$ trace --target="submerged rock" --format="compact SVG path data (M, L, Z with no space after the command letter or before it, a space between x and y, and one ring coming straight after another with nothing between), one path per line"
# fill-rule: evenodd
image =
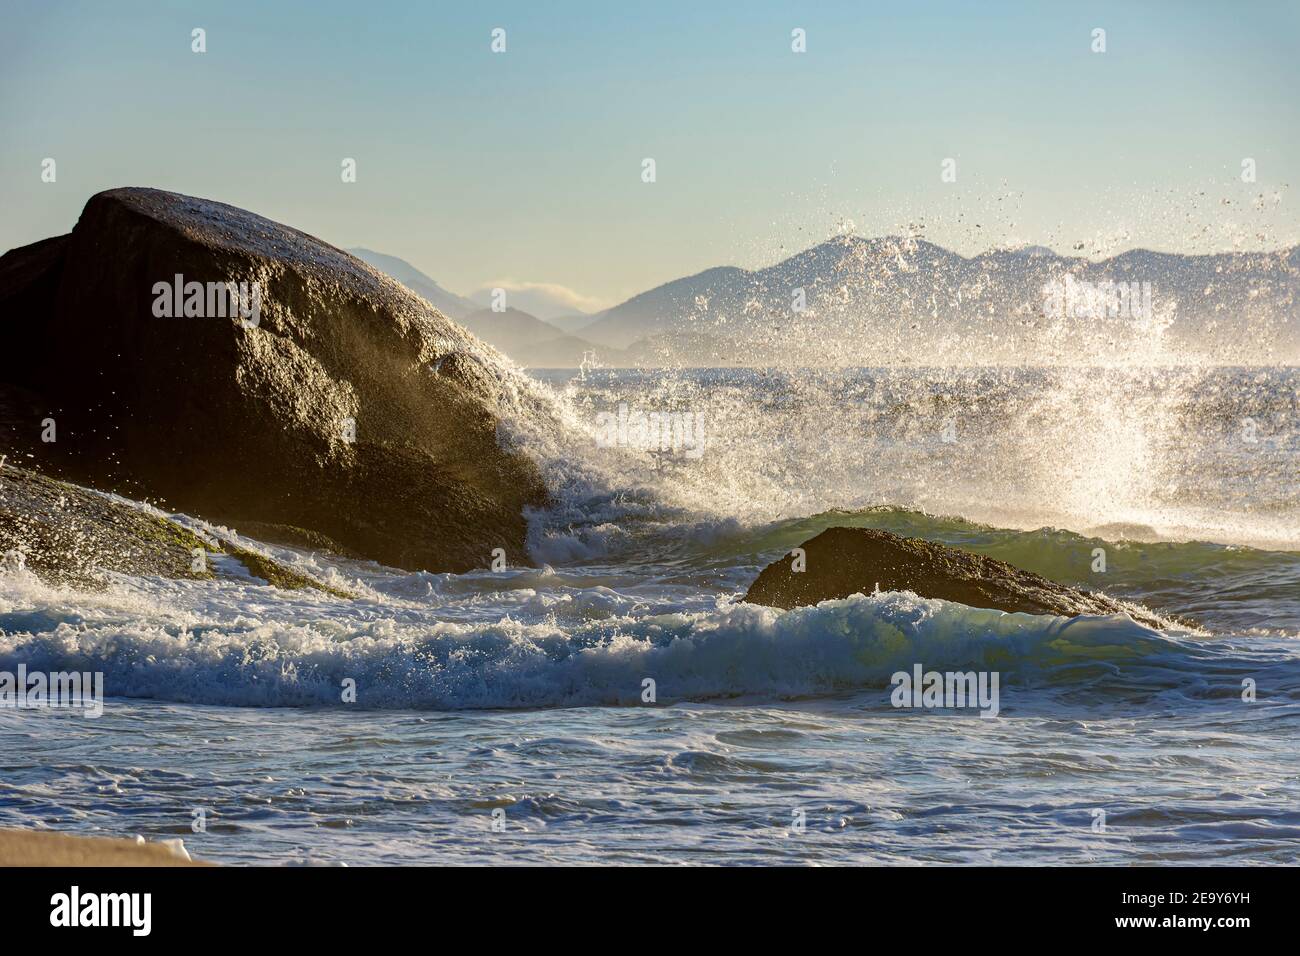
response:
M518 412L516 370L421 299L359 260L313 237L235 207L159 190L129 188L92 196L72 233L9 252L0 261L0 451L28 454L46 472L129 497L162 499L169 507L238 528L245 522L269 539L329 541L346 552L403 568L455 572L488 565L497 547L514 563L526 563L524 507L545 505L547 496L536 465L498 440L498 423ZM189 284L236 283L259 293L236 301L245 311L229 315L218 295L189 296Z
M82 488L6 463L0 463L0 561L8 572L28 570L48 585L98 589L107 584L106 572L188 579L214 579L212 556L224 555L237 560L247 573L281 589L315 588L340 597L351 597L348 593L314 580L270 558L224 540L203 537L165 517L87 489ZM196 550L203 552L196 562Z
M925 598L938 598L974 607L1033 614L1062 616L1127 614L1143 625L1160 628L1167 624L1143 609L1110 598L1102 594L1071 588L998 560L921 539L907 538L878 529L832 527L801 545L807 567L802 571L793 571L795 558L792 553L763 570L745 595L745 602L787 609L874 591L910 591Z

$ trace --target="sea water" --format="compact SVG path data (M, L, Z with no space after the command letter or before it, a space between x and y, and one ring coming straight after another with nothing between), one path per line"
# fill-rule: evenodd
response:
M565 419L564 436L505 430L544 470L554 503L529 517L532 566L480 571L459 575L407 571L239 539L357 597L350 601L311 591L281 591L232 575L208 583L118 576L100 593L53 589L16 567L0 575L0 669L102 671L107 701L98 719L72 709L0 710L0 825L183 840L193 856L230 863L1271 863L1300 861L1300 373L1286 369L570 370L534 373L539 391ZM1074 619L1010 614L877 590L789 613L742 602L757 571L825 528L844 524L925 536L1149 607L1179 623L1160 633L1121 616ZM999 708L992 720L971 708L894 708L891 675L915 668L998 674ZM601 442L597 425L627 406L627 415L691 416L693 449L666 440Z

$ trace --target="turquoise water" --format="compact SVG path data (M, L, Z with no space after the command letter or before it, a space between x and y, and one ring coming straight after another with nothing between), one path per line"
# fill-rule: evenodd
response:
M794 375L719 370L654 373L540 372L579 438L521 434L555 488L556 507L532 517L535 567L452 575L413 573L251 543L359 595L357 601L270 589L243 578L198 583L122 577L96 595L48 589L24 571L0 575L0 668L102 670L109 699L98 720L68 711L0 711L0 825L183 838L193 854L228 863L514 862L1293 863L1300 857L1300 515L1295 424L1297 374L1289 371L864 371ZM784 613L738 600L760 568L824 528L845 523L923 535L1143 604L1180 624L1157 633L1121 617L1077 619L1008 615L898 593L871 594ZM891 674L914 665L1000 674L1000 715L984 720L972 709L907 710L890 706ZM707 436L701 455L597 446L582 426L619 405L699 417Z

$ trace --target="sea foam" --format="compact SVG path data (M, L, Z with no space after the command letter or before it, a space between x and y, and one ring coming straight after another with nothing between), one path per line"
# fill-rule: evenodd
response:
M332 611L329 605L231 582L198 586L220 592L261 592L262 605L245 604L244 613L211 602L196 613L147 591L86 596L0 576L0 667L103 671L107 695L242 706L345 706L450 710L642 704L643 681L655 681L657 704L748 697L775 699L815 696L877 688L885 702L891 673L919 662L938 669L999 670L1005 684L1025 686L1071 680L1092 680L1128 667L1126 679L1157 690L1177 684L1177 661L1196 651L1176 638L1155 633L1123 617L1054 618L978 609L903 593L862 595L787 612L723 600L714 608L698 612L626 613L626 601L600 602L602 589L593 589L591 615L561 613L575 598L520 591L516 614L489 621L440 621L397 608L391 613ZM346 680L356 681L356 704L342 702Z

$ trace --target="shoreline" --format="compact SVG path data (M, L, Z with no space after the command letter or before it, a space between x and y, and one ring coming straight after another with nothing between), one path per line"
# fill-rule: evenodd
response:
M184 851L178 852L168 845L114 837L83 836L57 831L41 831L18 829L0 829L0 867L168 867L211 866L215 864L190 859Z

